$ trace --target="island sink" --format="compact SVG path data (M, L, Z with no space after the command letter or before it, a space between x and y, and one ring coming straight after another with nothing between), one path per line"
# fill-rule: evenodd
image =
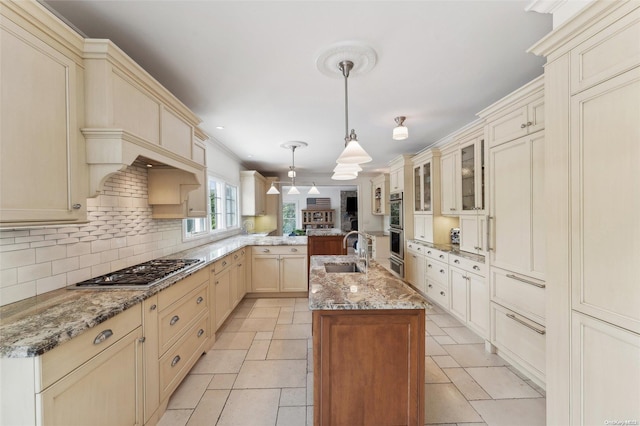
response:
M364 271L355 263L325 263L324 266L326 273L361 273Z

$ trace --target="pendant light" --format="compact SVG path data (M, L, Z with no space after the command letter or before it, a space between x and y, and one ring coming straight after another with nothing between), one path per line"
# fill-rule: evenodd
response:
M395 123L396 121L397 125L393 130L392 136L393 140L403 140L408 138L408 128L405 126L403 124L406 119L406 117L404 116L400 116L395 118Z
M276 195L280 194L280 191L276 188L275 183L276 182L271 182L271 186L267 192L266 193L266 194L271 195Z
M357 173L355 172L349 173L351 172L334 172L332 176L331 175L331 179L336 180L352 180L357 178Z
M313 182L313 185L307 194L314 195L319 195L320 193L320 191L318 191L318 187L317 187L315 182Z
M348 117L348 76L354 65L352 61L344 60L337 64L344 77L345 91L345 148L336 161L339 164L358 164L370 162L372 159L366 152L358 142L356 133L353 128L349 134Z
M295 184L296 175L297 175L295 168L295 150L298 148L303 148L307 146L307 143L299 141L294 141L281 144L280 147L287 149L291 149L292 155L292 164L289 168L288 175L291 179L292 185L287 194L290 195L299 195L300 193Z
M337 164L335 168L334 167L333 172L342 173L357 173L363 170L362 167L361 168L359 164Z

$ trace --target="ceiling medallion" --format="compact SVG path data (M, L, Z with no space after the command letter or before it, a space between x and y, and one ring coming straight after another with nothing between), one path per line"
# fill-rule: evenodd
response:
M344 61L352 61L353 67L350 71L350 75L357 75L364 74L370 71L375 67L377 60L377 55L374 49L364 43L356 41L343 41L332 45L318 55L316 62L316 66L319 71L327 76L335 78L343 78L343 72L337 65Z

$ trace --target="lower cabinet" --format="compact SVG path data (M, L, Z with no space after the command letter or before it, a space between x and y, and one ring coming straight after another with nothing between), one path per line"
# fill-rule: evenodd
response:
M425 311L420 309L412 310L347 310L313 311L314 425L424 425L424 403Z
M489 287L486 278L480 274L484 272L484 264L479 263L452 255L449 260L450 266L449 270L450 288L450 313L456 317L463 323L487 340L489 339L490 314L489 305Z
M405 257L405 280L409 282L412 286L424 294L427 290L426 275L426 258L422 252L423 246L408 241L407 246L407 254Z
M252 250L252 292L260 293L275 292L305 292L308 290L307 267L307 260L306 247L302 246L271 246L267 247L263 246L254 246Z

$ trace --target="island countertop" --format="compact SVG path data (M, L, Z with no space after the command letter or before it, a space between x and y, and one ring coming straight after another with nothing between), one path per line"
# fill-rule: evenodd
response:
M371 260L367 273L329 273L325 271L324 265L330 263L344 264L357 262L358 258L354 255L341 255L337 256L312 256L309 277L309 310L370 310L393 309L423 309L432 307L423 297L402 280L396 277L376 262Z

